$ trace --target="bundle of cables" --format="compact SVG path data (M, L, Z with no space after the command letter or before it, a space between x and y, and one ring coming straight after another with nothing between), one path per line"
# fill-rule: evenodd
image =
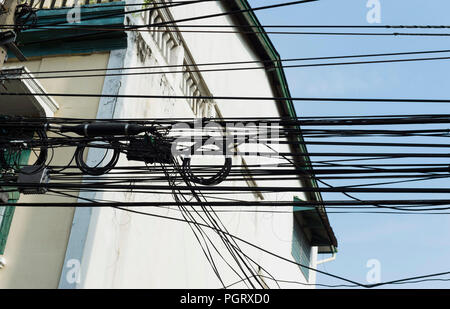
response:
M25 30L28 28L32 28L36 25L37 21L36 9L35 11L32 7L32 6L26 3L21 4L17 5L15 13L15 29L16 33L20 32L21 30Z
M224 181L229 174L231 170L232 166L232 159L228 157L225 160L224 166L222 168L218 173L213 176L209 178L205 178L196 176L192 173L191 164L191 158L190 157L183 158L183 163L181 168L180 173L185 181L190 181L198 184L205 185L216 185Z
M75 153L75 161L79 169L86 174L91 175L99 176L107 173L113 169L118 161L121 151L127 152L127 156L129 160L134 160L143 161L147 163L166 163L171 162L170 144L159 136L153 127L145 126L137 124L125 123L100 123L91 123L72 126L62 126L59 132L70 132L87 137L97 137L101 136L105 137L120 136L128 137L130 143L126 147L122 147L119 143L112 141L102 145L96 145L92 143L84 143L78 146ZM229 174L232 166L232 162L231 158L226 158L225 163L221 170L215 175L209 178L204 178L194 175L190 166L191 158L184 158L182 166L179 172L184 179L202 185L215 185L221 183ZM112 156L108 163L100 167L101 161L95 167L90 167L84 160L84 154L87 147L108 148L113 150ZM145 132L145 137L137 138L139 134ZM102 161L106 158L106 151Z
M0 168L4 171L13 171L16 173L33 174L39 172L45 168L48 154L48 148L46 145L47 135L45 130L32 128L20 127L9 127L0 129L0 147L1 151L0 156ZM37 157L34 163L32 164L33 168L29 169L25 172L22 166L27 164L23 161L28 158L27 152L33 152ZM35 135L39 139L37 143L35 140ZM34 146L34 144L39 144L39 146ZM13 140L9 139L13 136Z
M43 170L47 166L48 148L53 149L54 145L77 146L72 160L75 160L76 165L84 174L98 176L108 173L114 168L118 162L121 153L125 153L128 159L152 163L172 164L174 156L171 151L172 145L171 139L163 136L152 126L147 126L134 123L93 122L75 125L52 125L48 123L39 123L35 125L25 125L21 119L16 119L0 130L0 167L3 172L10 171L17 173L36 173ZM176 168L184 180L205 186L216 185L224 181L231 171L232 165L232 159L227 157L223 166L216 174L208 178L200 177L194 174L191 165L191 157L184 157L181 166ZM93 149L100 149L99 153L103 153L101 160L92 166L87 163L85 157L88 148ZM21 159L26 150L32 152L38 157L32 165L34 168L25 171L20 167L28 164ZM63 134L64 138L47 138L47 130L59 134ZM72 138L62 133L72 133L84 137L81 139ZM204 143L197 143L194 148L202 147ZM103 162L109 157L108 163Z
M78 168L84 173L89 175L98 176L105 174L112 170L116 165L119 159L120 153L120 149L114 145L110 144L113 151L112 157L108 163L100 167L99 166L105 158L108 152L106 150L102 160L94 167L90 167L84 160L84 153L86 148L91 145L86 144L76 147L75 156L75 161Z

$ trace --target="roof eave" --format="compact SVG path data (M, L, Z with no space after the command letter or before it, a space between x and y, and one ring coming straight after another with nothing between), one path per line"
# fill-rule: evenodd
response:
M253 33L249 34L248 31L244 34L253 45L255 51L262 60L271 60L271 63L280 63L280 57L273 44L253 11L249 11L243 13L233 14L232 18L236 19L238 25L249 25ZM275 97L286 98L290 98L291 96L284 70L279 67L267 67L266 71L272 83ZM329 246L319 246L319 253L333 253L337 252L337 241L330 224L324 207L318 207L316 210L328 237L329 241ZM292 100L283 100L278 102L278 106L281 114L288 117L297 118L297 114L294 107ZM297 146L291 146L294 152L305 155L298 157L300 163L312 170L311 164L306 146L301 143ZM231 0L222 2L230 11L249 9L251 8L247 0ZM302 178L302 181L308 186L318 188L318 185L314 177L310 178ZM313 192L309 194L309 200L319 201L323 201L320 192ZM300 134L299 141L303 142L303 138Z

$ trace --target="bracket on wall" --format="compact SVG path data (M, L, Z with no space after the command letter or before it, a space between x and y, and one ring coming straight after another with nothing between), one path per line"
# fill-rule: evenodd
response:
M0 32L0 46L2 46L6 47L8 51L12 52L20 61L27 61L26 57L23 54L20 50L15 43L17 36L15 32L11 30L7 30L9 31Z

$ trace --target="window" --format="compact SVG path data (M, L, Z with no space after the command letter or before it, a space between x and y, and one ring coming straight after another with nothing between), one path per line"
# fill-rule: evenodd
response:
M298 220L294 215L293 222L293 226L292 249L292 255L297 263L308 266L310 266L311 249L311 245L304 232ZM301 266L300 267L301 270L307 281L309 279L309 269Z

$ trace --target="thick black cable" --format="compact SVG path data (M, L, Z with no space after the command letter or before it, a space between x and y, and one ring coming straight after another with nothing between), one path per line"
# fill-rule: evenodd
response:
M211 0L193 0L191 1L185 1L174 3L165 3L159 6L153 7L149 7L135 10L131 10L122 12L110 13L106 13L99 16L95 16L91 17L83 18L82 21L96 20L113 17L144 12L153 10L157 9L161 9L181 6L195 4ZM62 22L57 22L39 25L34 26L29 29L38 29L41 27L55 26L67 24L67 20ZM43 40L43 42L50 41L48 40Z
M229 251L229 252L235 260L235 261L240 268L244 275L248 278L240 263L237 259L236 257L239 257L248 270L253 274L253 272L248 265L243 259L240 255L239 252L243 253L242 252L235 242L235 246L237 246L238 250L236 252L232 250L231 249L229 245L229 241L226 237L225 239L222 234L219 234L220 237ZM223 229L227 231L226 227L222 223L222 228L220 227L214 219L210 217L210 220L213 225L214 226L219 229ZM196 194L195 190L191 190L192 194L199 203L200 201L200 197ZM204 211L206 215L209 215L209 212L205 206L202 206L202 210ZM176 160L174 158L174 166L178 168L179 171L181 169L178 165ZM187 185L191 185L188 179L184 179L184 181ZM214 212L213 208L209 209L213 212ZM221 222L219 217L216 218ZM257 281L261 286L261 284L257 279ZM254 287L252 283L250 281L250 284ZM204 200L206 201L205 197Z
M393 211L373 211L368 210L364 211L327 211L327 213L340 214L391 214L420 215L445 215L450 214L450 212L415 212ZM285 211L281 210L258 210L254 209L250 210L227 210L215 209L214 211L219 213L222 212L237 212L239 213L244 212L259 213L257 212L268 213L279 213L292 214L296 210L289 210ZM89 199L74 195L64 192L60 191L48 190L48 192L52 192L56 195L63 195L72 198L78 198L90 202L115 202L109 200ZM153 206L156 207L161 207L172 210L176 210L181 211L181 210L168 207L160 206ZM240 200L228 199L226 200L232 200L238 202ZM1 192L7 192L5 189ZM266 205L271 207L271 205ZM13 190L10 191L13 192ZM217 198L218 197L212 197Z
M358 201L352 200L314 201L303 202L257 201L252 202L248 201L230 202L207 202L211 206L217 207L238 206L252 206L265 207L286 206L291 207L295 206L300 207L310 207L312 208L322 206L329 208L345 208L358 209L358 207L369 206L382 203L386 205L404 205L414 205L411 207L423 207L424 204L429 205L450 205L450 200L446 199L428 199L422 200L416 199L418 200L366 200ZM178 205L199 207L204 205L204 202L196 202L192 201L190 202L166 202L137 202L133 203L121 202L95 203L97 204L69 202L43 203L26 203L22 202L16 203L2 203L1 206L34 207L60 207L64 206L71 207L108 207L120 205L127 206L143 207L170 206L178 206ZM450 209L450 207L447 207L435 210L445 210ZM370 207L362 207L365 208L372 208Z
M418 279L422 279L450 274L450 272L444 272L420 276L411 277L402 279L394 280L387 282L383 282L376 284L362 284L352 280L313 268L290 260L277 254L263 248L241 238L237 236L229 234L231 235L229 236L252 247L286 262L300 266L324 275L356 285L367 288L371 288L386 285L409 281ZM122 209L125 211L128 211L158 218L160 218L182 222L186 222L182 220L177 218L165 216L136 211L119 207L117 208ZM213 228L209 226L203 225L208 228Z
M114 2L99 4L98 5L94 4L82 5L79 7L84 8L90 8L88 9L97 8L121 7L136 6L147 6L159 4L164 4L165 6L168 2L158 1L150 1L152 2L122 3L117 3L115 4ZM74 7L55 7L51 8L36 8L35 11L46 11L63 10L67 10L72 8ZM185 3L185 1L170 1L171 4ZM223 0L203 0L203 2L208 2L206 1L214 2L218 2Z
M266 64L274 63L291 62L303 61L324 60L346 59L351 58L385 57L390 56L415 55L439 53L449 53L450 50L427 50L425 51L395 52L386 53L358 54L353 55L333 56L310 57L296 58L287 58L276 60L265 60L243 61L221 62L216 62L200 63L193 65L188 64L178 65L162 65L144 66L140 66L109 68L74 69L70 70L59 70L35 71L28 72L31 74L41 74L64 73L71 73L103 71L133 70L150 69L191 67L214 66L249 64L265 63Z
M299 1L294 1L270 5L245 9L231 11L220 13L198 16L169 21L150 24L145 27L157 27L175 25L181 22L191 21L203 19L207 19L216 17L232 15L243 13L276 8L318 1L319 0L303 0ZM84 18L83 21L94 20L129 14L138 13L156 9L154 8L143 8L145 9L133 10L124 12L104 14L100 16L96 16L92 17ZM101 35L110 32L107 30L96 33L92 33L75 36L71 36L67 38L73 39L77 39ZM185 2L175 4L171 4L166 6L162 6L156 7L160 9L166 7L171 7L188 4L202 2L202 0ZM35 29L41 27L56 26L54 25L66 24L66 22L58 22L51 24L46 24L35 26L30 29ZM27 45L38 44L55 41L61 39L50 39L32 42L27 43ZM130 29L139 28L139 26L131 26Z
M222 236L222 235L219 234L219 236L222 240L227 248L228 248L229 252L245 276L246 276L246 274L242 267L240 263L236 258L234 254L228 247ZM241 278L237 271L234 270L219 252L214 245L214 243L210 241L210 242L225 262L237 275ZM179 202L176 194L175 193L175 188L177 187L174 182L173 184L172 182L172 191L174 195L175 200ZM205 224L209 223L202 217L200 213L197 212L195 208L192 208L197 214L203 220ZM169 185L171 182L171 178L167 171L164 171L169 182ZM182 192L178 190L179 194L189 203L190 201L187 200ZM179 203L178 202L178 207L183 210L188 211ZM201 207L204 212L205 210L203 204ZM200 201L197 196L195 196L198 202L200 202ZM196 220L192 217L191 216L191 220L195 221ZM193 195L195 195L195 191L192 190ZM217 269L217 274L220 278L220 274L219 276L218 271ZM160 166L164 168L164 165L163 164ZM209 239L209 238L206 234L205 236ZM187 215L190 216L189 212ZM252 283L252 287L254 287L253 285ZM201 228L198 229L201 230Z
M71 36L67 36L62 38L46 40L43 42L65 39L73 39L88 36L103 35L112 32L151 32L155 33L160 32L185 33L206 34L260 34L283 35L314 35L337 36L386 36L401 37L405 36L422 37L446 37L450 36L450 33L438 33L416 32L320 32L290 31L267 31L253 30L249 31L237 30L182 30L178 29L174 30L166 29L158 30L160 29L143 29L142 25L133 25L121 27L105 27L99 26L85 27L73 25L69 27L47 27L39 26L39 29L54 31L64 31L68 29L81 29L84 31L96 31L96 33ZM32 26L23 26L18 28L25 30L32 28ZM12 28L8 26L0 26L0 28L7 29ZM38 41L28 42L27 44L36 44ZM145 27L153 27L149 26L145 25Z
M218 72L243 71L255 70L278 69L288 69L301 68L318 67L331 66L354 65L376 64L410 62L426 61L449 60L450 57L429 57L427 58L392 59L387 60L348 62L323 63L309 64L287 65L278 65L267 67L266 66L252 67L219 68L211 69L197 69L189 70L189 72L195 73ZM165 74L185 74L186 70L179 70L177 71L153 71L149 72L115 73L94 74L72 75L39 76L35 77L30 76L26 77L21 77L21 79L50 79L73 78L92 78L97 77L120 76L154 75ZM1 79L8 80L7 77Z
M76 93L19 93L9 92L11 93L0 92L0 96L36 96L73 97L85 97L108 98L124 98L147 99L191 99L214 100L234 100L257 101L270 101L274 100L281 101L301 101L324 102L348 102L346 103L354 102L377 103L450 103L450 99L420 99L412 98L408 99L392 98L343 98L297 97L271 97L245 96L188 96L166 95L142 95L130 94L126 95L122 94L98 94Z
M357 29L429 29L450 29L450 25L310 25L282 24L273 24L251 25L241 25L235 24L231 25L221 24L191 24L187 25L181 24L176 26L179 28L224 28L251 29L255 28L259 29L262 28L267 29L276 28L274 29L284 28L291 29L296 28L300 29L301 28L322 28L350 29L352 28ZM87 28L92 27L96 27L99 25L75 25L78 27L83 27ZM116 25L101 25L109 28L116 28ZM59 27L69 27L74 25L56 25ZM138 27L149 27L149 25L135 25ZM4 27L10 26L12 25L0 25ZM172 22L178 22L177 20Z

